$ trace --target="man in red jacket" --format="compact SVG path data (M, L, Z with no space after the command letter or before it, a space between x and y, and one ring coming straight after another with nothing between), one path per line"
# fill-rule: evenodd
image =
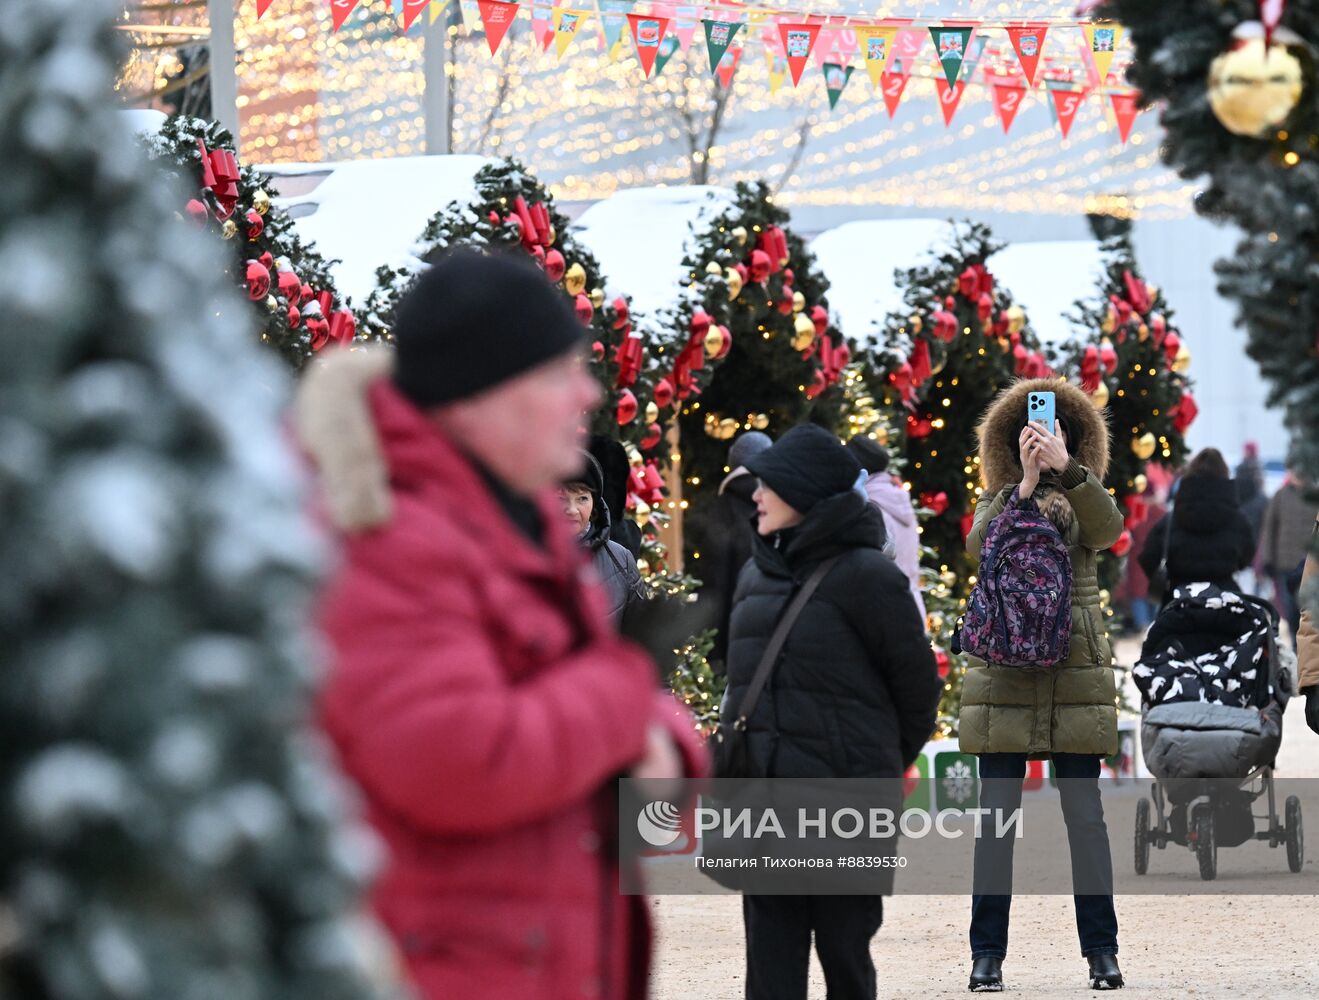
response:
M320 472L329 514L342 535L343 561L324 602L323 624L335 656L321 702L324 722L390 854L373 901L426 1000L555 1000L591 997L630 1000L646 994L649 936L642 898L619 895L615 780L622 775L671 780L701 770L701 749L673 699L654 690L654 670L644 654L609 631L602 597L555 501L554 489L580 462L582 414L599 403L599 391L585 368L582 326L565 299L529 261L467 252L450 255L424 274L398 308L394 359L357 352L330 359L307 379L299 400L298 429Z

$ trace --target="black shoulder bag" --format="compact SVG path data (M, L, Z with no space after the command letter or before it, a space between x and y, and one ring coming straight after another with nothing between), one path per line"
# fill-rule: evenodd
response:
M716 778L752 778L747 739L747 726L771 674L779 659L788 635L808 602L824 578L842 556L836 554L818 565L793 597L779 621L764 651L751 682L733 718L722 720L715 764Z
M1164 537L1160 562L1153 573L1148 578L1148 592L1151 598L1156 598L1161 605L1167 598L1169 583L1167 564L1169 555L1170 540L1173 528L1173 505L1170 504L1166 515Z

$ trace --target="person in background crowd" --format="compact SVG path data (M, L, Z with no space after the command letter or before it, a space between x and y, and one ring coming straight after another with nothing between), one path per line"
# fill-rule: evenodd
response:
M601 469L602 479L601 495L611 514L611 526L609 538L626 548L634 560L640 557L642 537L641 529L637 522L627 515L628 482L630 470L627 451L621 442L602 434L591 434L588 450Z
M611 537L611 511L603 498L604 480L600 465L591 453L582 452L583 465L578 475L566 482L559 492L565 515L576 530L578 540L592 555L597 574L608 595L608 614L610 620L617 628L628 605L644 599L640 573L635 559L627 549Z
M1168 582L1168 594L1151 596L1166 601L1175 586L1195 582L1210 582L1229 590L1238 590L1234 575L1251 564L1256 548L1256 539L1239 503L1237 490L1221 452L1207 447L1194 456L1180 479L1172 511L1153 525L1140 552L1139 563L1147 577L1153 577L1162 561L1166 533L1172 531L1167 543L1166 577Z
M1263 518L1268 505L1268 498L1264 491L1263 467L1258 457L1258 445L1254 442L1246 442L1245 455L1235 470L1235 479L1242 512L1250 525L1257 543L1257 551L1262 534ZM1261 593L1259 564L1257 554L1242 579L1242 586L1247 592L1257 595Z
M825 428L808 424L796 427L746 464L760 484L754 495L758 517L753 559L739 580L731 622L728 655L728 707L740 706L773 631L796 589L822 561L839 555L789 633L771 680L745 728L753 773L773 778L900 778L919 754L934 727L941 689L931 648L902 571L881 552L881 513L853 488L861 469L852 454ZM773 896L744 894L748 1000L806 1000L812 936L832 1000L871 1000L878 985L869 943L882 923L882 896Z
M1276 607L1290 625L1294 645L1299 624L1299 608L1297 597L1303 563L1314 520L1319 510L1306 496L1306 484L1298 468L1289 467L1286 481L1270 501L1265 513L1260 542L1260 554L1265 572L1273 582Z
M903 488L900 478L888 474L890 459L888 451L871 438L859 435L849 440L847 445L868 475L864 488L868 499L879 508L882 514L887 538L892 542L894 559L908 579L915 604L923 622L927 616L922 595L920 573L920 544L914 505L909 492Z
M722 672L727 655L728 627L739 574L752 555L756 509L752 496L757 486L756 478L748 472L746 465L752 458L769 448L773 442L769 436L759 431L749 431L738 436L730 446L727 457L728 473L720 484L710 519L709 541L696 569L702 580L701 600L708 598L716 605L714 622L717 632L709 658L715 670Z
M375 910L394 938L418 995L426 1000L562 1000L571 996L640 1000L646 995L650 939L644 898L619 895L617 779L623 775L669 781L704 771L689 715L656 689L652 664L607 625L604 598L554 495L562 480L580 474L582 414L599 403L600 391L586 369L581 324L561 294L530 261L460 250L422 274L396 310L394 355L360 351L331 355L305 378L297 413L298 434L318 467L329 514L340 535L343 557L323 603L322 620L333 656L319 710L346 772L357 782L389 860L372 898Z
M1300 611L1297 646L1298 666L1298 686L1306 698L1305 718L1310 729L1319 735L1319 629L1316 625L1316 617L1312 606L1304 605ZM1300 593L1303 601L1307 590L1319 576L1319 560L1314 553L1312 548L1305 561ZM1311 529L1315 540L1319 540L1319 517Z
M1047 670L1032 670L970 658L964 679L959 736L962 751L979 755L980 807L1010 815L1019 807L1028 758L1049 757L1057 777L1069 843L1074 883L1086 888L1074 898L1076 926L1092 989L1121 988L1125 983L1117 961L1118 928L1113 896L1111 854L1098 782L1101 760L1118 752L1116 693L1112 652L1102 616L1096 568L1096 554L1110 547L1123 531L1123 516L1103 483L1109 460L1109 432L1102 417L1079 387L1052 379L1018 381L990 404L979 430L983 490L965 548L979 560L988 528L1016 495L1032 499L1058 530L1068 548L1072 571L1071 642L1066 660ZM1002 964L1007 952L1011 895L998 890L1005 874L1010 885L1014 847L1012 837L976 837L970 938L972 969L968 986L973 992L1003 990ZM1027 400L1032 391L1055 392L1058 425L1052 430L1027 420Z
M1150 595L1149 579L1138 558L1153 528L1166 515L1166 508L1160 500L1157 490L1152 483L1147 485L1142 495L1147 505L1145 518L1132 529L1132 552L1135 557L1126 560L1122 586L1116 597L1128 603L1132 628L1142 634L1152 622L1157 611L1159 595Z

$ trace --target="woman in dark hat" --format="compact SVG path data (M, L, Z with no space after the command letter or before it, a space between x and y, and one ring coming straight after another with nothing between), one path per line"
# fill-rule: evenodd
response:
M612 520L610 510L603 497L604 479L600 465L590 453L582 452L584 465L580 474L562 486L560 492L565 516L577 526L579 543L591 552L597 573L608 595L608 611L611 622L618 627L626 608L631 602L644 599L640 574L635 558L624 546L611 539Z
M795 592L823 561L838 556L794 624L767 685L745 727L750 772L757 776L791 778L901 778L933 731L941 688L931 649L903 572L882 553L882 515L855 487L861 465L833 435L817 425L801 425L745 463L756 478L757 532L751 561L740 578L731 616L726 707L740 706L772 633ZM833 1000L868 1000L876 995L876 973L868 948L883 919L881 895L745 896L748 1000L806 998L812 936Z

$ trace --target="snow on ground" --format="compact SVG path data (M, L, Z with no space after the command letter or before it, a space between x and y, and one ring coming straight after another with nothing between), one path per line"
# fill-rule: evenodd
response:
M915 219L911 220L875 220L851 222L820 234L810 245L821 270L830 282L828 301L844 335L864 344L872 341L874 325L892 312L903 308L902 291L894 280L895 269L911 267L924 259L929 249L942 241L949 230L949 224L943 220Z
M375 287L375 270L382 265L397 266L413 262L411 251L431 216L455 201L468 205L476 195L474 176L483 167L495 161L483 157L454 155L403 157L334 163L284 164L263 167L289 195L276 200L293 214L300 237L312 241L323 256L341 261L332 269L339 289L360 305Z
M634 312L651 316L677 303L682 276L682 262L693 234L703 233L714 219L733 203L733 193L729 189L698 186L635 188L621 191L587 209L573 226L574 234L597 258L607 279L606 293L631 295Z
M1098 281L1103 273L1103 261L1100 243L1093 241L1059 241L1012 244L991 258L989 266L998 281L1010 290L1018 304L1022 306L1035 333L1045 342L1063 341L1077 332L1063 317L1071 311L1076 300L1091 300L1097 293Z

